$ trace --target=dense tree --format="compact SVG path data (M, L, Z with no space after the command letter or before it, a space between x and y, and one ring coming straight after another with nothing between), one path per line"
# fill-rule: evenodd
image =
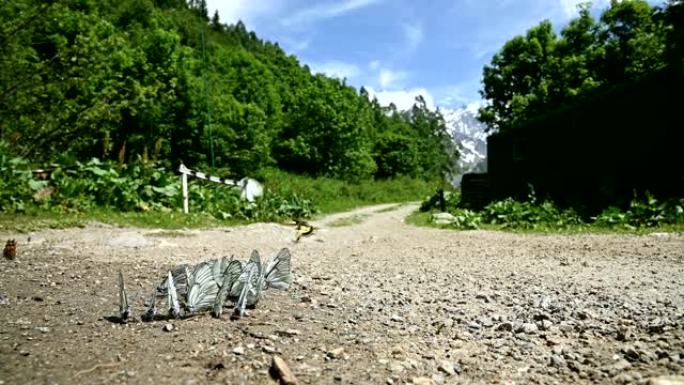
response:
M675 31L681 28L681 1L670 1L664 17L662 10L651 6L644 0L612 0L610 5L601 15L598 21L592 17L588 4L581 6L579 15L561 30L560 36L555 35L550 23L546 21L529 30L525 36L517 36L506 43L493 57L490 64L484 67L482 96L489 102L480 112L480 120L494 130L505 130L551 109L572 101L603 85L610 85L634 79L663 67L668 53L675 62L678 40Z
M359 92L338 80L314 74L274 43L265 42L239 22L233 25L222 25L216 12L210 22L205 0L58 0L48 1L16 0L0 4L0 138L14 154L28 156L38 164L64 157L83 159L95 156L127 162L137 158L163 160L172 165L182 161L191 166L204 167L214 165L227 173L240 177L273 166L312 175L326 175L352 180L403 175L426 178L444 177L456 153L446 140L444 122L439 113L428 110L421 99L412 111L402 112L381 107L363 89Z

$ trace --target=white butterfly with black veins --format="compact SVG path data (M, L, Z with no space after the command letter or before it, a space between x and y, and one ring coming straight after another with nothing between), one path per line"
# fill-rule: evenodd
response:
M238 294L238 298L234 310L234 316L243 316L245 312L246 306L255 304L258 300L261 293L261 281L262 268L261 259L257 251L255 249L251 255L250 259L245 266L235 286L232 294Z
M288 248L283 248L275 255L270 257L265 266L262 264L260 256L256 250L253 251L250 259L238 281L238 286L240 294L234 312L235 315L240 316L244 315L246 306L254 306L261 298L263 290L270 288L285 290L290 286L292 281L291 266L291 256Z
M219 291L216 296L212 313L216 317L221 317L223 306L227 300L234 288L238 283L239 278L242 273L242 264L237 260L230 260L223 273L223 281L221 282Z
M289 288L292 282L291 265L291 256L288 248L283 248L275 255L268 260L264 273L265 288L271 288L285 290Z
M180 305L178 299L178 295L175 286L174 279L171 272L169 270L167 280L167 292L169 308L169 313L171 317L175 318L179 318L181 315L180 309Z
M128 297L126 290L122 272L120 270L119 275L119 293L120 305L119 309L120 319L123 322L127 321L132 315L132 309Z

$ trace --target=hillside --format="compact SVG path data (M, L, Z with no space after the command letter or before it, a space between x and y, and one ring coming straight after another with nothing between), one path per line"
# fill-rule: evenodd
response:
M29 0L17 0L0 7L0 54L7 59L0 62L0 149L10 157L23 156L33 164L68 163L93 157L126 163L151 160L164 162L170 167L182 161L189 166L220 169L225 176L257 175L269 167L312 176L328 176L346 180L389 178L401 175L439 180L450 168L457 154L439 117L419 102L413 110L404 113L382 107L363 90L357 90L336 79L314 74L275 43L264 41L242 24L221 25L216 18L209 19L204 1L163 1L63 0L41 3Z

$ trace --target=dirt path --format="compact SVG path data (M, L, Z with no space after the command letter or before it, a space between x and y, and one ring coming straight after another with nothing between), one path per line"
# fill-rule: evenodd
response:
M316 233L294 244L294 228L270 223L199 231L157 231L92 225L84 229L46 230L27 235L0 234L0 241L15 237L19 242L17 261L0 260L0 384L160 384L273 384L267 371L274 353L286 360L302 384L414 384L647 383L649 377L684 373L684 238L680 235L538 235L477 231L461 232L412 227L402 221L416 206L382 205L315 220ZM268 256L283 247L291 248L296 282L288 292L268 291L265 299L245 318L236 321L201 315L188 320L172 321L173 331L163 331L166 321L120 325L103 319L117 311L116 274L122 269L138 310L164 272L172 265L234 254L244 260L253 248Z

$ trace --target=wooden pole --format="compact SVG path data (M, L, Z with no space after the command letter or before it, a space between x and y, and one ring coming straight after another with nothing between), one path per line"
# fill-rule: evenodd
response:
M187 178L187 174L182 172L181 177L182 187L183 201L183 205L184 213L187 214L189 213L189 200L188 191Z

